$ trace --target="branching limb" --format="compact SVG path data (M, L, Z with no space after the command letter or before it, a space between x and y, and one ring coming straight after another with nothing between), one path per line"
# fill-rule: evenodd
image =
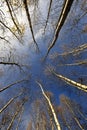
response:
M6 62L2 61L1 63L0 61L0 64L5 65L14 65L19 67L20 69L21 67L21 65L17 64L19 63L11 62Z
M9 27L4 23L0 20L0 23L6 28L16 37L19 42L21 42L19 38L18 39L18 35L17 37L16 34L9 28L11 27Z
M13 22L19 32L20 34L21 32L21 31L16 22L14 18L10 7L9 2L8 0L5 0L8 8L9 10L9 12L11 16Z
M0 61L0 65L5 65L12 66L16 66L21 70L23 70L23 67L30 69L30 66L26 64L22 64L14 62L10 62Z
M10 42L4 37L0 36L0 40L1 39L9 43L10 45Z

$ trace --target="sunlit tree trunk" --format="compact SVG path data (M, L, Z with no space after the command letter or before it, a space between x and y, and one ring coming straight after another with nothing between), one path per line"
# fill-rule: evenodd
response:
M48 104L50 108L53 115L54 120L56 125L57 130L61 130L60 124L58 120L54 109L50 100L45 93L41 84L39 83L41 82L37 82L37 83L39 86L41 90L43 95L47 101Z
M58 20L58 21L55 32L52 42L49 47L45 58L46 58L50 51L52 49L56 42L60 31L64 24L70 10L72 6L72 4L74 0L65 0L64 3L60 16Z
M79 89L84 91L87 92L87 86L79 83L70 79L63 76L59 74L54 71L51 72L57 77L69 84L78 88Z
M0 113L2 113L13 101L17 98L23 94L21 92L20 94L12 98L0 109Z
M25 105L26 100L25 99L17 109L13 116L11 121L8 126L7 130L11 130L12 127L15 120L19 114L23 109L24 103Z

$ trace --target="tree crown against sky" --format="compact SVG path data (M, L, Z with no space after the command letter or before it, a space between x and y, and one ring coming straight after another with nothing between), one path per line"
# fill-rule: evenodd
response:
M72 130L78 129L79 130L86 130L87 126L87 118L86 110L87 106L85 100L87 96L87 53L86 55L87 47L87 1L85 0L46 0L45 2L42 0L1 0L0 5L0 62L0 85L0 129L15 130L13 129L19 130L23 129L32 130L63 130L67 129Z

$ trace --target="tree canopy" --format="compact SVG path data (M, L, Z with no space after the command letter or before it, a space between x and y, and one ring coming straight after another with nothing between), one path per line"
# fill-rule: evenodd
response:
M87 105L86 101L87 95L87 40L87 0L1 0L0 3L0 129L3 130L67 130L87 130Z

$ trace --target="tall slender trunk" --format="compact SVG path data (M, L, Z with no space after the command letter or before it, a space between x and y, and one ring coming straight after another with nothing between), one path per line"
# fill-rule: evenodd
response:
M77 117L76 117L72 108L68 102L66 98L65 101L65 102L68 108L72 114L75 121L81 130L85 130L84 129L81 125L80 122Z
M23 80L19 80L13 83L8 85L8 86L5 87L0 89L0 93L1 92L8 89L9 88L17 84L28 80L26 79L21 79Z
M18 94L18 95L12 98L0 109L0 113L2 113L13 101L17 98L23 94L21 93Z
M20 115L18 119L18 123L15 130L18 130L20 123L22 119L22 115L24 111L24 108L22 108L22 112L21 110Z
M46 100L51 110L55 123L57 130L61 130L60 124L58 120L54 109L52 104L50 100L45 93L43 89L43 87L40 82L37 81L37 83L39 86L42 92L42 93Z
M58 21L55 32L52 42L48 48L47 55L46 53L45 59L47 57L51 49L52 49L56 42L60 31L63 26L68 15L72 6L72 4L74 0L65 0L64 3L60 16L58 20Z
M45 33L48 22L51 9L52 3L53 0L50 0L50 3L48 11L46 23L44 29L44 33Z
M85 92L87 92L87 85L83 85L83 84L77 82L65 77L59 74L54 71L51 72L57 77L69 84L76 87L77 88L84 91Z
M33 30L32 24L29 11L27 3L27 0L25 0L23 1L25 8L26 14L28 19L29 25L31 32L33 40L36 45L38 52L39 50L39 48L37 42L36 42Z

